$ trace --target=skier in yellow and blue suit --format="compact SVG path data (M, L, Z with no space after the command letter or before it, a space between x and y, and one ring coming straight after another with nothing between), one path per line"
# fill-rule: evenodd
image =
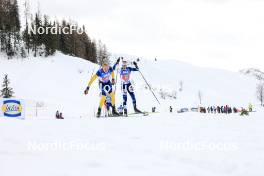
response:
M84 90L85 95L87 95L92 84L98 77L99 79L100 86L101 92L101 99L99 105L98 111L96 116L99 118L101 115L102 108L106 99L106 95L107 96L111 97L112 108L112 112L113 116L118 116L120 115L116 112L115 103L115 93L113 92L112 85L116 84L115 79L115 74L113 68L108 65L110 64L105 63L101 66L103 67L99 69L96 74L92 76L91 80L89 82L87 87L85 91ZM112 77L112 81L111 79Z

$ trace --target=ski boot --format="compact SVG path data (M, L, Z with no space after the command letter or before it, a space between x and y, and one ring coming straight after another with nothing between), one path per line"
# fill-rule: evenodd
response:
M100 118L101 114L101 108L99 106L98 111L96 115L97 118Z
M143 112L137 109L136 105L134 105L134 110L136 114L142 114Z
M120 115L116 110L115 106L113 106L112 111L113 118L114 117L119 117Z
M127 117L128 117L128 113L127 109L124 109L124 116Z
M124 112L122 111L118 111L119 116L123 116L124 114Z

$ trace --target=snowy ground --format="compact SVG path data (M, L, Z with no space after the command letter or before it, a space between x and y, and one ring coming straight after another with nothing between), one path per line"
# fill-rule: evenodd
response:
M194 175L213 176L263 176L264 172L263 166L264 160L264 124L263 111L247 117L241 117L237 115L204 115L196 113L178 114L157 114L142 118L124 118L98 119L94 118L57 120L14 120L0 119L0 176L6 176L72 176L95 175L112 175L173 176L177 175L186 176Z

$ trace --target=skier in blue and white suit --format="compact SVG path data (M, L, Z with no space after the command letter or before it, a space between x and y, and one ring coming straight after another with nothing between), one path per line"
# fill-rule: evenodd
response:
M123 103L124 113L127 117L127 94L129 94L132 99L134 109L135 113L142 113L141 111L137 109L137 104L135 95L133 86L132 85L130 79L131 72L135 71L139 71L139 70L138 66L136 62L133 62L133 63L135 67L127 67L128 63L126 60L122 59L122 67L119 72L121 80L121 85L123 96ZM120 60L120 58L119 58L113 68L115 70L117 65L119 64Z

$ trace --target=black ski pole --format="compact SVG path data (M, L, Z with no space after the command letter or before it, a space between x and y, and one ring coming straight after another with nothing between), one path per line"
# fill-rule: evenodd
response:
M145 82L148 86L151 92L159 104L160 105L161 105L160 102L155 94L152 89L150 85L140 70L139 71L139 72L144 80Z
M118 74L119 68L119 64L118 62L118 67L116 69L116 77L115 82L116 80L115 84L115 88L114 93L116 93L117 85Z

